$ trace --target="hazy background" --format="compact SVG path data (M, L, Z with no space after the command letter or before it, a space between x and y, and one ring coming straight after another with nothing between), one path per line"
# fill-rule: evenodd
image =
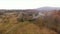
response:
M60 0L0 0L0 9L32 9L42 7L46 7L44 6L48 7L46 6L55 7L60 7Z

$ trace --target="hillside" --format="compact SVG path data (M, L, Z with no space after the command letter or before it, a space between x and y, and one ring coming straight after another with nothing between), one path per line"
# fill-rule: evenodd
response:
M46 12L44 12L46 10L41 11L36 9L28 9L28 10L0 10L0 34L60 34L60 10L51 10L51 11L46 11ZM37 19L36 18L34 18L34 16L36 17L37 16L39 15L39 13L44 14L44 16L41 15ZM33 18L34 18L34 19Z

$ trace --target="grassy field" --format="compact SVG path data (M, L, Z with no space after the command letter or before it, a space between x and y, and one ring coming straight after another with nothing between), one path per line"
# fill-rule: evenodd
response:
M16 19L19 18L19 14L18 16L15 14L10 13L12 14L7 13L9 14L5 15L1 15L0 18L0 34L57 34L55 31L51 30L46 27L45 28L43 23L45 22L41 19L43 18L39 18L38 20L29 22L30 21L27 21L21 22Z

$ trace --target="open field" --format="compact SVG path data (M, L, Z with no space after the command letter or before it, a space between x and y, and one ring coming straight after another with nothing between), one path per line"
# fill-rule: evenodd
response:
M29 19L32 19L28 16L27 18L26 15L24 16L21 15L21 12L4 12L4 13L0 13L0 34L59 34L60 31L60 26L59 23L60 23L59 19L60 19L60 15L59 15L55 12L55 13L54 12L51 13L52 15L43 17L41 16L35 20L29 20ZM32 13L33 15L34 13ZM52 13L54 13L53 15ZM56 23L57 21L58 23ZM54 15L54 14L56 14ZM59 12L58 13L59 13ZM26 18L25 17L26 17ZM25 18L25 19L24 18ZM44 19L43 19L44 18ZM22 20L23 19L23 20Z

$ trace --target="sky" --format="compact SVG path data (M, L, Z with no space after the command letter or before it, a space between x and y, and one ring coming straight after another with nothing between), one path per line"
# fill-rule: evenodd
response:
M48 7L46 6L50 7L48 6L53 7L60 7L60 0L0 0L0 9L33 9L43 7Z

